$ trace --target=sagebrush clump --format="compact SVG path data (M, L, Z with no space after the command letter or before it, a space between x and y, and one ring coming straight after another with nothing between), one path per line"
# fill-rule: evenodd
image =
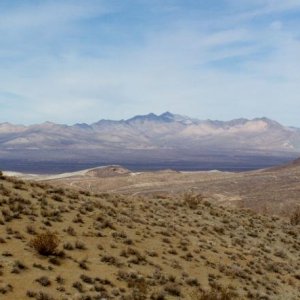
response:
M59 243L59 239L56 234L49 231L47 231L47 232L39 234L32 240L31 239L30 245L40 254L44 256L48 256L57 254L57 250Z

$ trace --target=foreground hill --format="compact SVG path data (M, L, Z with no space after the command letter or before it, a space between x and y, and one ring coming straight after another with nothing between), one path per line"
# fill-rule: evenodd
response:
M223 169L252 169L270 166L285 162L298 156L300 151L300 129L287 127L267 118L245 119L238 119L227 122L195 119L166 112L160 115L150 114L142 116L136 116L130 119L117 121L104 120L91 124L77 124L70 126L52 123L48 122L30 126L23 126L4 123L0 125L0 143L1 165L7 170L50 173L54 171L63 172L87 167L93 165L116 163L135 167L140 169L159 168L172 166L178 169L210 169L214 168ZM53 169L56 161L58 170Z
M300 250L299 227L279 218L257 215L249 211L223 207L211 203L200 196L188 195L176 198L120 196L106 193L94 194L59 188L39 182L24 182L16 179L2 177L0 181L0 199L1 203L0 224L0 299L170 299L300 299ZM40 247L46 239L48 248Z

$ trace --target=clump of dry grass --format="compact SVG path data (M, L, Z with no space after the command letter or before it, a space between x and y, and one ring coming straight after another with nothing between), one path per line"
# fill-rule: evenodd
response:
M39 234L33 239L31 240L30 245L31 246L40 254L44 256L46 256L55 255L57 252L57 248L59 244L59 240L58 236L55 233L48 231L47 232Z

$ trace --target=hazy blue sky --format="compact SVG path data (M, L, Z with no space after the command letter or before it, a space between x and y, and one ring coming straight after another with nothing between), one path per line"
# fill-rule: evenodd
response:
M160 113L167 111L194 117L226 120L241 117L249 118L267 116L288 125L300 126L300 0L96 0L41 0L0 0L0 122L36 123L48 120L62 123L93 122L103 118L119 119L150 112Z

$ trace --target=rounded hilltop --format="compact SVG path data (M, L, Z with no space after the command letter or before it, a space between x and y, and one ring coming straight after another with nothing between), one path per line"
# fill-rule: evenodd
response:
M99 167L88 170L85 174L86 176L97 177L108 177L125 175L131 173L131 171L119 165L108 165L110 166Z

